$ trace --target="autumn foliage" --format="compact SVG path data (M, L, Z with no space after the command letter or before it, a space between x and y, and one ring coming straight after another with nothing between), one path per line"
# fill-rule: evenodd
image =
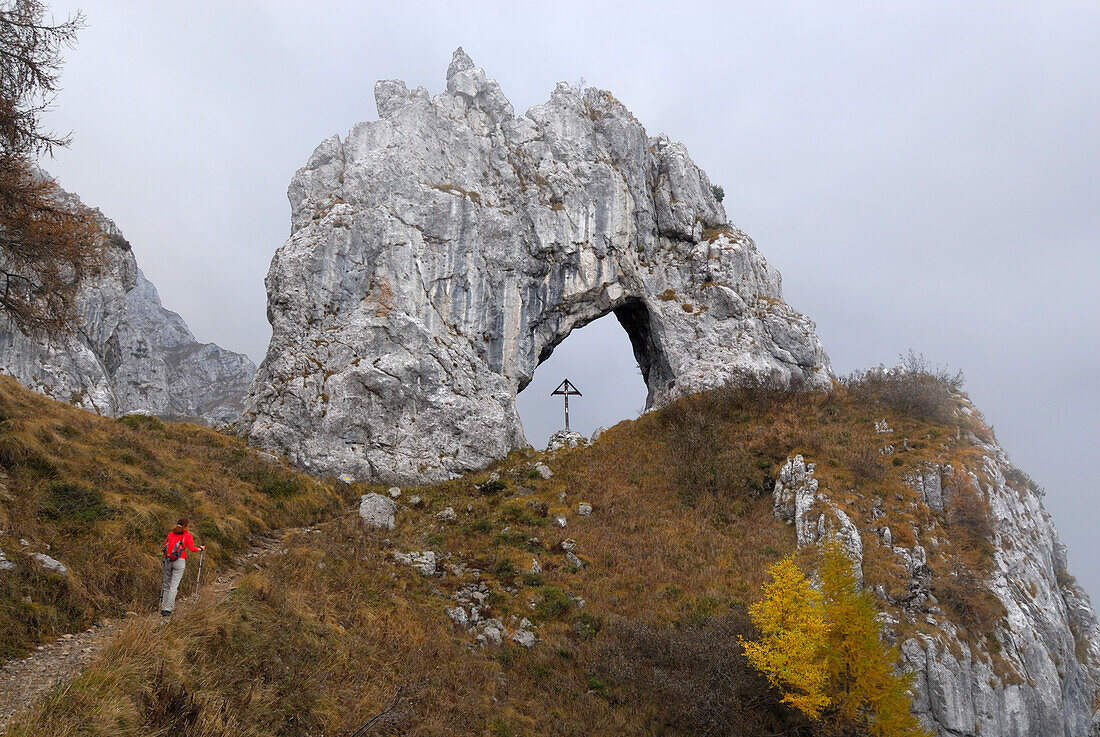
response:
M750 607L750 617L761 634L759 642L743 642L746 657L752 665L764 674L772 685L782 689L782 701L814 719L819 718L823 709L830 704L825 692L828 673L821 652L828 629L821 593L812 587L790 556L770 567L773 580L764 586L764 598Z
M761 634L756 642L742 642L747 659L783 693L783 701L820 723L822 734L839 736L868 734L877 737L917 737L926 734L910 711L910 676L897 674L898 651L882 642L875 603L860 587L849 560L837 545L825 547L818 566L819 585L814 587L790 556L770 567L772 581L764 586L764 597L750 608L750 617Z
M0 1L0 127L0 311L25 333L58 335L72 331L75 317L74 296L84 273L98 264L101 252L86 208L65 202L57 186L36 168L36 157L68 143L68 138L39 130L39 115L46 110L59 87L60 47L72 44L83 18L79 15L59 24L45 22L46 7L37 0Z

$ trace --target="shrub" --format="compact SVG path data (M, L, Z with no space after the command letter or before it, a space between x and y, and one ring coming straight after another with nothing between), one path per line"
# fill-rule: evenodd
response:
M292 475L273 472L272 473L262 474L259 479L255 482L258 491L272 498L278 498L290 496L296 493L300 490L300 486L297 480Z
M0 437L0 465L6 469L11 470L21 464L34 452L23 437L10 431L6 427Z
M56 465L47 457L35 452L31 452L21 461L19 465L33 474L46 479L60 477L60 471Z
M582 612L577 617L574 622L577 633L581 639L587 641L593 639L603 628L603 623L600 618L588 612Z
M861 483L879 481L884 477L886 468L882 461L881 454L872 447L861 445L853 449L848 464L856 482Z
M223 546L227 547L232 544L232 540L229 535L222 531L215 521L210 519L204 519L197 525L196 530L201 540L205 543L212 541L218 542Z
M195 698L176 677L166 676L163 664L156 672L150 689L142 692L140 699L146 721L172 733L190 733L190 729L200 717L201 709Z
M546 520L537 515L537 511L530 507L517 504L509 504L501 508L500 519L505 522L515 524L520 524L530 526L538 526L546 524Z
M585 677L587 686L589 690L598 695L602 696L606 696L607 685L599 676L593 673L587 673Z
M130 414L118 418L117 422L122 425L140 433L155 433L163 435L165 432L165 427L162 421L158 418L153 416L137 414Z
M961 371L953 374L943 367L933 368L924 357L910 351L897 368L887 369L882 366L865 371L852 373L841 381L860 399L883 404L896 412L921 420L934 420L942 422L956 422L957 399L965 380Z
M491 533L493 528L492 523L489 519L481 518L463 526L464 531L468 534L478 533L483 534Z
M691 734L715 737L781 734L797 737L811 735L810 723L800 714L780 703L778 695L749 664L742 653L738 639L753 637L755 633L744 612L735 612L679 627L666 623L646 623L617 619L604 628L599 640L603 643L595 657L594 673L610 685L609 694L616 702L632 704L651 704L659 718L652 731L657 734Z
M668 419L672 433L667 444L672 458L678 459L679 465L675 466L682 493L688 495L704 493L715 488L719 482L719 459L721 448L717 436L717 419L694 406L693 402L688 401L672 406Z
M1006 483L1018 491L1022 491L1026 490L1030 491L1040 498L1045 497L1045 489L1037 484L1027 473L1018 468L1012 467L1005 474Z
M519 573L512 561L507 558L503 558L496 563L493 569L493 573L500 579L505 580L510 580L516 577Z
M507 484L500 480L490 480L476 487L480 493L489 496L499 494L507 489Z
M712 185L711 188L712 193L716 200L720 203L724 200L724 189L719 185Z
M39 503L39 512L43 517L53 520L77 523L87 523L109 518L113 511L106 505L102 493L97 489L60 481L51 483L46 498Z
M775 375L762 376L754 373L745 372L738 375L729 383L713 393L713 399L726 414L737 412L747 413L751 416L761 417L783 409L802 392L809 390L805 377L797 376L785 380Z
M254 457L249 454L240 461L237 471L238 478L253 485L257 491L273 499L289 497L297 493L301 490L300 482L294 473Z
M551 586L547 586L542 589L542 598L536 605L535 612L544 619L558 619L566 615L572 609L572 603L568 597L561 589Z
M986 569L991 561L993 550L992 539L994 532L994 525L989 504L976 488L969 477L957 471L945 479L945 486L948 493L948 509L946 518L951 530L951 540L958 546L977 553L983 561L982 569Z
M988 588L985 576L955 562L938 569L932 584L932 590L939 601L951 611L955 618L972 638L982 636L996 627L999 620L1005 616L1006 612L1003 604Z
M666 427L668 467L674 470L682 502L690 506L706 494L720 498L744 495L756 498L770 494L775 484L769 473L785 457L779 445L769 442L758 453L750 455L731 445L728 437L730 420L745 417L767 421L770 417L787 410L805 387L799 378L787 383L775 377L761 377L746 372L727 386L681 399L664 410L660 420Z
M1006 614L1003 603L989 590L988 577L993 565L993 543L994 525L989 505L968 476L957 472L946 478L944 484L949 506L945 518L949 534L943 552L932 563L933 574L932 589L937 598L947 607L972 638L979 638L992 631Z

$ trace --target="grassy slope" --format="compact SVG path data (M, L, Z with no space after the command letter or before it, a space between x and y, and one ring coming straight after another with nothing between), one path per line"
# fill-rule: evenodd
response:
M295 735L339 734L382 710L397 687L403 689L399 715L389 727L410 735L679 734L690 718L701 733L708 723L724 725L716 734L749 734L779 728L808 732L749 675L700 671L736 661L736 635L772 561L794 550L794 532L772 516L770 490L780 464L795 452L817 462L817 478L863 527L876 501L902 545L913 523L935 526L902 478L926 462L972 463L974 452L951 423L899 414L867 394L838 388L831 396L721 390L611 428L596 444L549 457L555 476L541 480L531 467L543 454L519 452L482 473L405 492L425 500L417 509L401 505L393 533L366 532L351 511L324 523L321 532L287 536L286 554L269 557L220 607L206 603L161 629L137 621L127 626L107 654L9 730L12 735L78 734ZM497 617L527 617L535 622L540 643L530 651L514 646L479 649L443 615L452 594L476 574L426 578L391 561L393 550L434 550L450 562L477 568L490 586L489 604ZM244 452L239 442L195 427L166 425L155 447L156 463L175 468L182 449L212 448L185 461L193 474L206 462L221 464L189 491L191 503L214 504L200 493L217 479L236 475L231 459ZM240 495L257 505L243 530L280 526L288 517L329 506L336 492L320 490L295 513L243 486ZM867 582L898 589L905 575L872 536L865 536ZM122 424L59 408L56 421L107 429L128 447L153 444ZM885 460L872 421L885 417L910 448ZM116 507L153 505L156 495L120 492L135 485L116 483L107 503ZM113 516L111 537L126 551L135 546L126 521ZM8 505L9 524L38 527L43 540L52 530ZM567 536L576 540L581 570L567 564L558 543ZM458 512L458 521L444 524L434 515L449 505ZM701 716L696 707L703 696L722 703ZM580 501L594 505L591 518L575 514ZM685 665L669 650L700 653ZM147 534L176 512L165 506ZM725 660L704 657L716 648L732 654ZM544 572L529 575L532 557L539 560ZM947 559L955 554L947 545L932 556ZM150 460L146 479L163 478ZM984 430L977 420L965 418L968 429ZM502 484L484 485L494 469ZM19 402L49 403L23 393ZM587 600L580 609L567 594ZM9 408L14 390L4 385Z
M208 545L204 568L215 573L259 533L328 516L345 504L340 495L350 493L264 460L241 441L198 426L133 415L116 420L100 417L30 392L8 377L0 377L0 531L0 548L17 569L0 572L0 662L17 656L33 645L64 632L79 630L103 616L118 616L128 610L153 611L158 597L160 544L178 516L189 516L197 541ZM47 554L65 564L71 575L48 573L28 556L35 552ZM194 580L189 570L184 587Z

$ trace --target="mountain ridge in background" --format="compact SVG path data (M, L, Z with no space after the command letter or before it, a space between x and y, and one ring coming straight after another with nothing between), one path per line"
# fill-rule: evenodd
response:
M141 272L129 244L115 223L98 210L86 207L76 195L62 191L60 195L69 207L88 211L104 247L102 263L88 273L78 287L76 302L79 322L72 335L41 339L26 335L0 316L0 370L45 395L109 416L144 413L171 419L184 419L220 426L235 421L256 368L248 357L196 339L180 315L164 308L154 285Z

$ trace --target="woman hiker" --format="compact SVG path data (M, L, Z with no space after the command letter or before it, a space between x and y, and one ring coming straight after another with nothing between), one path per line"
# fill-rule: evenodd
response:
M189 522L188 518L180 518L175 527L168 535L164 544L163 573L161 592L161 615L165 617L170 616L174 609L178 588L184 573L188 551L197 552L204 550L205 546L195 547L192 535L186 528Z

